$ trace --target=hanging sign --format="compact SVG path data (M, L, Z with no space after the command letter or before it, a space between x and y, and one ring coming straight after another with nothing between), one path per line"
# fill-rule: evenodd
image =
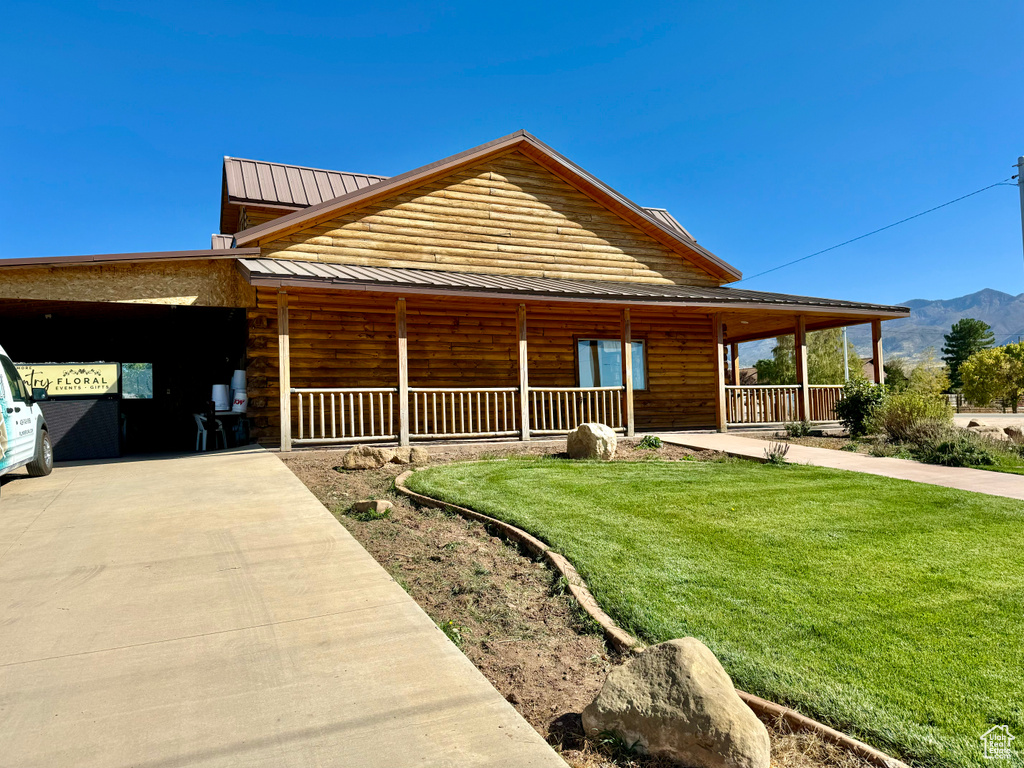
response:
M67 364L29 364L15 365L21 376L29 388L45 388L49 398L65 397L118 395L118 377L119 367L117 363L69 363Z

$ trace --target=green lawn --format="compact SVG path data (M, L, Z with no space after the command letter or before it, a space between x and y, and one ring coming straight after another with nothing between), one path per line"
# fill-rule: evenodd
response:
M542 458L440 466L413 474L411 488L507 520L543 538L575 564L604 608L622 625L650 642L691 635L701 639L718 655L739 688L787 704L913 762L937 766L993 765L981 756L979 736L992 725L1005 724L1024 743L1024 502L859 474L793 465L778 467L747 462L593 463Z

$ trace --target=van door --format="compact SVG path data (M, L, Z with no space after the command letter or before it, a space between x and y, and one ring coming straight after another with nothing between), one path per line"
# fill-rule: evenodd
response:
M7 468L20 466L32 460L36 449L36 425L30 401L30 393L10 359L0 354L0 368L2 368L6 395L2 413L6 435L6 447L2 467Z
M0 476L11 465L11 454L8 448L8 435L11 430L10 423L13 417L7 413L7 408L12 398L9 389L6 375L0 372Z

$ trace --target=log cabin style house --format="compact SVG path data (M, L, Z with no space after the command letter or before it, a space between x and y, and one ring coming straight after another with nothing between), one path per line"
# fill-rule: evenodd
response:
M600 421L621 432L727 428L728 424L831 420L842 388L811 386L806 379L806 332L866 322L872 324L875 360L881 360L881 321L910 315L906 308L729 288L741 272L699 244L666 209L640 207L525 131L518 132L391 178L224 158L219 231L210 250L0 261L0 320L33 324L39 348L24 345L11 355L30 361L128 358L173 349L154 370L154 390L181 419L233 368L245 364L252 434L262 443L289 450L293 445L558 435L585 421ZM737 343L792 333L796 337L798 384L791 387L740 387L736 362ZM44 318L65 317L65 333L38 333ZM73 337L99 325L108 330L78 344Z

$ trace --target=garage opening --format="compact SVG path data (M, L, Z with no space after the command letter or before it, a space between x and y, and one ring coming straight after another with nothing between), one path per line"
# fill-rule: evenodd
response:
M99 458L82 454L82 445L90 444L93 452L116 451L115 455L195 450L198 427L193 414L206 412L214 385L230 383L233 371L245 368L246 318L244 309L109 303L0 300L0 342L16 365L55 363L66 364L108 364L76 367L86 377L106 376L114 363L118 381L111 392L69 390L80 394L59 395L42 405L54 442L55 460ZM243 435L237 420L223 420L232 443Z

